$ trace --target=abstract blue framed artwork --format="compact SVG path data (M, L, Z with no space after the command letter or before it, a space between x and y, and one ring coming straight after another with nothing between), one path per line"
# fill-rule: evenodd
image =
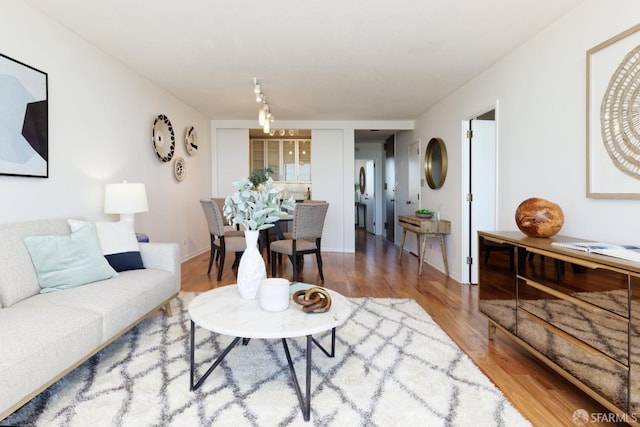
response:
M9 175L48 178L48 155L49 151L48 138L48 74L1 54L0 55L0 175Z

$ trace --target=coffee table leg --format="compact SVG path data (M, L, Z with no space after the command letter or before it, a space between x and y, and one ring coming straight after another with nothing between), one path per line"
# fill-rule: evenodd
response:
M294 388L296 392L303 415L304 421L309 421L310 419L311 380L311 372L312 350L313 339L311 335L307 335L306 367L306 396L303 397L297 377L286 341L283 337L282 341L290 370L291 375Z
M198 389L215 368L219 365L229 352L241 339L241 337L236 337L232 342L218 357L202 377L194 385L195 369L194 357L195 349L195 323L191 320L191 337L190 360L191 365L190 368L190 390L193 391Z
M194 379L194 373L195 369L194 362L195 335L195 325L192 319L191 321L190 344L190 391L194 390L193 389Z
M313 343L327 356L330 357L334 357L335 355L335 350L336 328L332 328L331 341L331 350L329 351L324 348L318 341L313 338L312 339Z

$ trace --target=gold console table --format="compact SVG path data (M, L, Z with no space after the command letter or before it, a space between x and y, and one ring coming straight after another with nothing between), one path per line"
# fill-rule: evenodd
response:
M448 264L444 236L451 233L451 225L450 221L419 218L414 215L400 215L398 218L399 225L403 228L401 245L399 257L399 263L401 261L406 234L407 230L413 232L417 235L417 245L419 260L418 275L421 275L423 264L427 237L435 238L439 239L441 252L447 277L449 276Z

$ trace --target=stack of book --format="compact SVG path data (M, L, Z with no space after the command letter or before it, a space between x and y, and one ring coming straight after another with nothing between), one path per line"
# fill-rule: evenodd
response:
M640 246L634 245L617 245L599 242L552 242L552 246L568 249L577 250L602 255L609 256L632 261L640 262Z

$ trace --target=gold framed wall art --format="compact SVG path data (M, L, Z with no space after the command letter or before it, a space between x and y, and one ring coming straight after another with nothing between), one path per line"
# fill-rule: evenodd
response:
M592 198L623 199L640 199L640 25L636 25L587 51L586 63L587 77L587 197Z

